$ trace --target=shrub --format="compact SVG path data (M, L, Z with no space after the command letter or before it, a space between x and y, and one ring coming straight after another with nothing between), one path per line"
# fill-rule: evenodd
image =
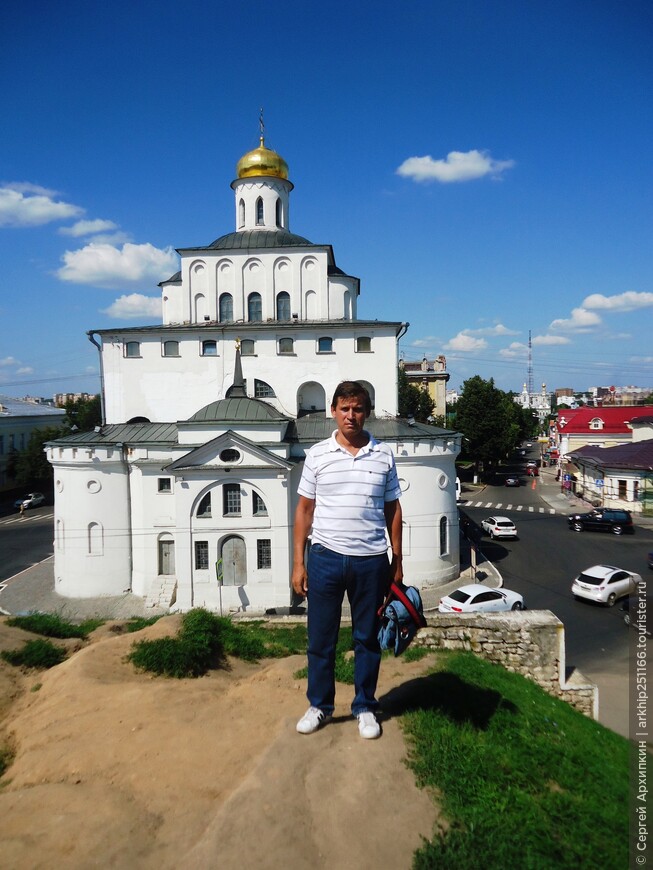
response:
M66 659L66 651L46 640L40 639L34 639L26 642L22 648L10 651L1 651L0 656L12 665L43 669L54 667Z
M62 619L58 614L33 613L25 616L19 616L7 618L7 624L43 636L63 639L68 638L85 638L94 630L105 622L100 619L89 619L77 625Z
M218 617L199 607L191 611L184 616L178 637L136 641L127 657L137 668L161 675L179 678L202 676L212 665L218 666L224 662L224 648L222 638L223 628Z
M139 631L156 623L162 616L154 616L149 618L143 617L133 617L125 623L125 631L130 633Z

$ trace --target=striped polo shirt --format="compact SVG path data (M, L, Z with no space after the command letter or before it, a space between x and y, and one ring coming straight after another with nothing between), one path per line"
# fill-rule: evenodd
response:
M387 552L386 525L384 510L384 502L397 500L401 494L393 454L388 446L377 441L368 432L369 442L354 456L337 443L335 430L330 437L314 445L307 453L298 490L298 494L315 501L312 531L312 541L344 555L375 555Z

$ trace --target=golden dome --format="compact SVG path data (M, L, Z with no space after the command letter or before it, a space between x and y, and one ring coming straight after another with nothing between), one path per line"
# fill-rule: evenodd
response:
M274 151L265 147L263 135L261 136L259 147L247 153L238 161L236 169L237 178L268 176L276 177L288 180L288 165L282 157Z

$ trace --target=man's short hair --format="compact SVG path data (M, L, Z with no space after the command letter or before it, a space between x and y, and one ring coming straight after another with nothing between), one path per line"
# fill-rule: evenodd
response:
M371 399L368 391L360 382L352 381L343 381L337 386L332 399L331 408L335 409L340 398L344 399L357 398L361 399L364 403L367 417L371 413L372 407Z

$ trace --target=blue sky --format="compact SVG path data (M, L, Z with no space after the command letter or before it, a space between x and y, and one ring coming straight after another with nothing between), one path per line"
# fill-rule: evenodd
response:
M535 386L653 385L652 176L653 106L653 8L648 0L551 0L448 0L389 2L197 2L25 0L0 10L0 105L4 121L0 154L0 392L16 396L99 389L96 352L86 337L87 330L160 322L158 282L178 269L175 248L203 245L234 229L233 180L237 159L258 144L258 108L264 107L266 142L287 160L295 189L291 196L291 230L317 243L332 244L339 267L361 278L360 317L411 322L399 350L410 361L445 353L455 389L471 376L494 377L500 388L519 390L526 377L528 331L532 331Z

